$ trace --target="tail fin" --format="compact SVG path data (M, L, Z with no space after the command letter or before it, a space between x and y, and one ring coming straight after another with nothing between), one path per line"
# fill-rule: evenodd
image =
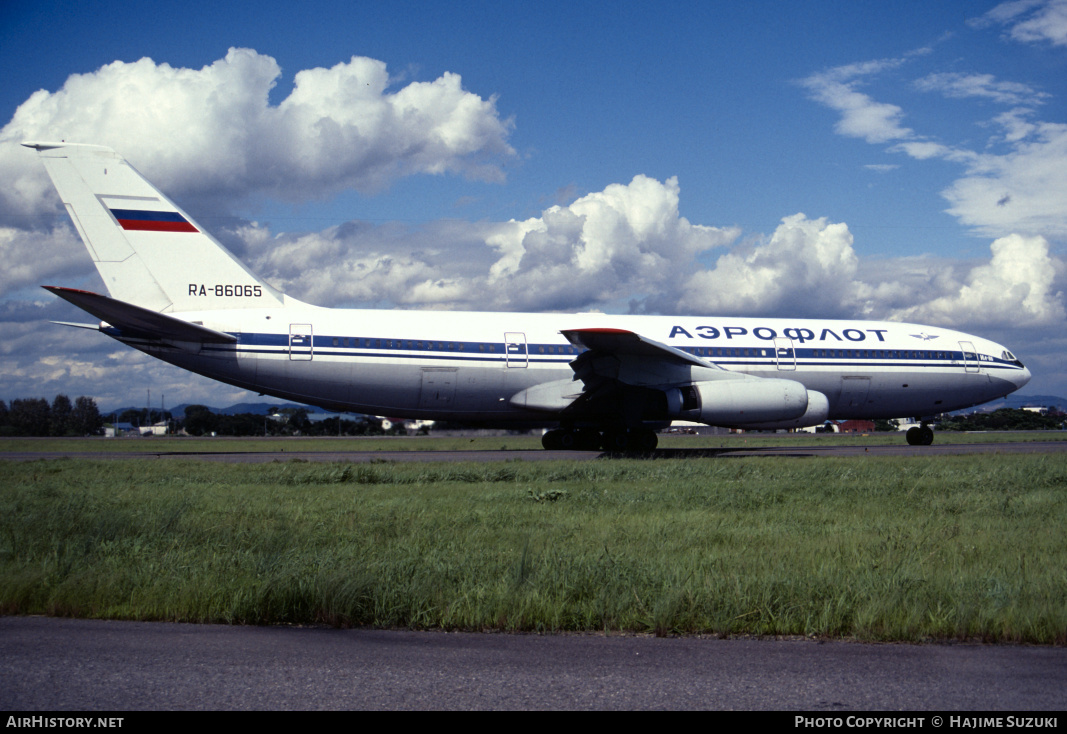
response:
M146 180L113 149L93 145L29 142L22 145L36 149L112 297L156 312L173 312L241 308L276 307L282 305L283 295L245 267L238 259Z

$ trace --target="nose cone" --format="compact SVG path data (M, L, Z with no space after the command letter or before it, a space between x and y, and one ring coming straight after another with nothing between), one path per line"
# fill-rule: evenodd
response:
M1031 379L1032 375L1028 368L1022 367L1023 368L1014 374L1011 380L1015 386L1015 391L1026 385Z

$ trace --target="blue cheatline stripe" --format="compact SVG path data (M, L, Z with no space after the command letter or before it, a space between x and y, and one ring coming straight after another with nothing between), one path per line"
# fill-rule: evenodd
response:
M346 351L329 348L316 348L312 354L319 356L348 357L366 359L399 359L434 362L449 361L474 363L505 364L505 356L502 352L461 355L456 353L430 352L413 352L394 350L367 351L352 349ZM893 363L868 361L857 359L853 361L798 361L795 369L788 372L830 367L845 368L909 367L914 369L945 368L962 369L962 364L946 360L927 362L910 361ZM277 349L205 345L204 351L227 353L239 351L243 354L254 354L286 356L289 352L287 346ZM770 357L762 360L744 359L717 360L717 364L726 367L776 369L776 364ZM571 359L551 359L532 356L528 360L530 364L545 364L568 365ZM984 368L998 370L1013 370L1012 365L983 362Z
M566 365L585 349L555 344L529 344L526 352L505 353L506 344L502 342L480 342L434 341L427 340L374 337L338 337L318 335L314 337L313 353L325 356L346 356L368 358L401 358L406 359L502 363L508 358L527 358L530 363ZM797 370L824 367L897 367L906 366L915 368L950 367L963 369L963 352L929 350L879 349L794 349ZM683 350L723 366L776 368L775 350L769 347L731 347L722 349L733 354L709 354L719 348L683 348ZM239 333L237 347L204 347L213 351L227 352L236 348L245 353L270 354L287 354L290 347L289 333ZM998 358L978 360L968 356L966 367L978 366L988 369L1014 369L1014 365ZM882 352L882 357L869 356L873 352ZM793 355L782 356L792 364ZM567 350L562 354L550 350ZM765 355L752 354L764 350ZM825 354L834 351L833 357ZM859 356L866 351L868 356Z

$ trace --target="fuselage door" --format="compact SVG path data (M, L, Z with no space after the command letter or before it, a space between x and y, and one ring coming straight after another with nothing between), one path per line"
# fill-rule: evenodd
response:
M976 373L980 371L980 365L977 352L972 342L968 341L959 341L962 351L964 368L967 373Z
M871 377L860 377L846 376L842 378L842 386L839 409L845 408L858 409L862 409L867 403L868 393L870 389L871 381Z
M312 360L313 354L313 332L311 324L291 324L289 338L289 359L295 361L308 361Z
M449 410L453 408L455 399L457 368L423 368L421 390L418 409L429 410Z
M528 365L528 351L525 333L521 332L505 332L505 350L507 365L508 368L526 368Z
M774 337L775 357L778 371L796 371L796 358L792 340L784 337Z

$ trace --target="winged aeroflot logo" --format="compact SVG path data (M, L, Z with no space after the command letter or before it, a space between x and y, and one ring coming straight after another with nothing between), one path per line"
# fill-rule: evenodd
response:
M925 332L921 332L918 334L911 334L910 336L924 341L928 341L934 339L939 338L939 335L930 335Z

